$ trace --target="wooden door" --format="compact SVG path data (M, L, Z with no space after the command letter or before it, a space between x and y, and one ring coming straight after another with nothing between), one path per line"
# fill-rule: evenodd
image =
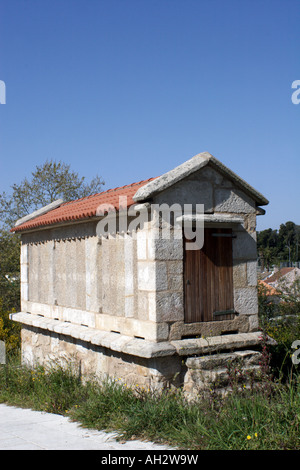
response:
M233 318L234 309L233 302L232 248L232 229L218 229L206 228L204 232L204 247L200 250L185 250L184 269L185 301L185 323L215 321Z

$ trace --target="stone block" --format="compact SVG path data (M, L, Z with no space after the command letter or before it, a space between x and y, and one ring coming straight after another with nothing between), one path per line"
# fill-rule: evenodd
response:
M247 264L247 282L248 286L257 286L257 261L255 260L252 261L248 261Z
M184 315L183 300L183 292L173 292L175 293L167 292L158 292L156 296L156 322L171 322L183 320Z
M148 320L149 315L148 296L148 292L146 291L138 291L138 301L137 318L140 320Z
M155 322L156 320L156 293L154 292L150 292L152 293L148 293L148 318L151 322Z
M155 246L154 244L155 254L155 260L183 260L183 241L178 239L172 240L164 240L158 239L160 240L155 240Z
M214 353L220 351L239 349L245 349L251 347L258 347L261 343L261 332L253 332L249 333L228 334L204 338L185 339L177 341L178 340L171 341L171 343L176 349L178 354L182 356L201 355Z
M29 287L27 283L21 283L21 299L25 301L27 301L29 298Z
M161 261L155 263L156 267L156 289L155 289L157 292L166 290L168 287L167 267L166 263Z
M199 357L189 357L186 361L186 365L189 369L212 370L219 368L226 368L228 363L235 364L241 361L244 366L253 365L258 365L261 358L261 353L257 351L246 350L244 351L237 351L230 353L225 353L215 354Z
M249 332L258 331L259 329L259 322L258 315L249 315L248 318Z
M220 353L206 356L190 358L186 359L187 372L184 381L184 390L189 393L201 390L209 390L213 383L215 388L220 392L225 391L224 388L228 389L232 381L237 385L247 386L251 382L259 375L260 368L259 363L261 359L261 353L254 350L246 350L244 351L237 351L230 353ZM232 372L232 367L238 369L238 373Z
M96 237L90 237L86 239L85 248L85 280L86 290L85 294L86 300L86 309L89 311L97 311L98 302L97 291L97 283L99 282L97 274L98 274L98 269L97 262L98 258L97 254L98 246Z
M215 188L215 212L247 213L255 213L256 211L255 202L244 193L237 189Z
M149 237L147 240L147 258L150 260L155 260L155 253L156 239L152 237Z
M241 260L241 261L237 260L233 262L233 284L234 288L241 287L247 287L247 266L245 261Z
M134 297L133 295L131 296L126 296L125 299L125 317L134 317L135 312L134 309Z
M177 260L173 261L173 260L167 262L167 267L168 275L171 274L183 274L183 261L181 260Z
M147 258L147 241L146 232L140 231L139 230L136 234L137 240L137 259L140 260L146 260Z
M28 245L23 243L21 244L20 253L20 264L27 264L28 262L28 256L29 258L28 249Z
M246 218L246 228L248 231L249 232L254 232L256 229L256 213L254 214L249 214Z
M205 168L201 169L202 170L198 173L199 175L199 180L206 181L210 181L214 186L217 185L221 185L225 187L232 187L232 183L227 179L225 180L223 176L218 172L211 167L207 166ZM188 178L194 178L194 175L192 175Z
M168 277L168 288L170 291L181 292L183 291L183 275L171 274L169 274Z
M200 180L190 178L188 181L184 180L178 182L164 192L159 194L155 197L155 203L159 204L168 204L170 207L175 204L181 205L181 211L183 215L184 204L203 204L205 212L213 212L213 186L210 181Z
M138 261L138 289L146 291L161 291L166 290L168 286L167 271L166 262L142 261Z
M240 288L234 289L234 307L237 312L241 314L258 314L258 302L257 291L255 287L248 287L246 288Z
M232 246L233 252L233 260L243 259L246 260L257 260L257 250L256 239L254 234L250 234L245 231L243 232L237 232L237 238L233 238Z
M142 261L138 261L137 263L138 281L138 289L140 290L151 291L155 291L156 289L156 267L155 262Z
M21 264L20 269L20 279L21 283L28 283L28 264Z

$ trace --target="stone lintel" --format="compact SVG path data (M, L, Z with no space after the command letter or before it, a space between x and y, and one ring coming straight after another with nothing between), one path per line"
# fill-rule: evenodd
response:
M221 224L236 225L244 223L244 218L236 215L218 214L190 214L177 217L176 220L177 223L193 223L198 222L206 224Z

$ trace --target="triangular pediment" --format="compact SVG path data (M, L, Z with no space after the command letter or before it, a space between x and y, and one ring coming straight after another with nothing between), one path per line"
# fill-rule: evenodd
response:
M245 181L209 153L207 151L196 155L182 164L157 178L140 188L133 197L134 202L141 202L151 199L158 194L167 189L196 172L209 165L224 176L230 180L247 194L255 201L257 205L267 205L268 201L262 194L257 191Z

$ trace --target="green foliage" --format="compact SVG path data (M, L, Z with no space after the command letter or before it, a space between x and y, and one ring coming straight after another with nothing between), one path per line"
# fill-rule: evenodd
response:
M9 319L9 314L20 310L20 277L19 270L20 258L19 237L13 236L9 233L3 230L0 233L0 340L5 341L7 353L13 350L18 349L20 345L20 326Z
M116 431L120 439L146 439L186 449L213 450L253 450L300 449L300 385L297 379L293 384L274 386L272 394L266 393L264 388L239 391L223 396L211 395L200 396L192 402L185 399L181 391L175 390L155 391L136 386L129 387L119 382L108 380L100 382L93 380L81 381L76 364L41 366L30 369L11 360L6 366L0 367L0 401L14 405L66 415L86 427L102 430Z
M261 284L258 284L257 288L258 292L258 307L260 322L263 328L267 322L271 319L278 314L279 309L278 302L274 301L278 299L270 298L267 293L267 288Z
M0 230L0 307L2 312L8 311L14 308L19 310L20 302L20 246L19 237L4 230Z
M282 284L281 287L282 290L278 289L281 301L279 303L277 298L268 297L266 291L262 286L258 285L259 316L260 324L265 333L276 341L276 344L270 347L271 357L271 365L277 377L288 381L291 374L295 372L300 373L300 367L292 362L292 358L293 351L292 346L293 342L300 339L300 280L298 279L289 286Z
M15 221L39 208L44 206L60 198L67 201L84 197L101 191L103 180L97 175L92 179L90 183L85 183L85 177L81 177L75 172L70 169L70 165L62 162L57 162L50 160L39 166L32 173L30 179L26 178L20 183L12 185L12 194L8 196L5 192L0 195L0 216L2 223L7 227L11 227Z
M19 345L19 328L9 320L9 313L20 310L20 236L9 231L16 220L43 206L48 204L59 198L68 201L72 199L81 198L100 191L104 183L99 176L95 176L90 183L85 182L85 177L81 177L75 172L71 170L69 165L62 162L56 162L51 160L36 168L33 172L30 179L26 178L20 183L12 185L12 194L8 195L4 193L0 194L0 219L1 223L0 234L0 339L4 339L9 350Z
M79 376L70 363L65 367L54 363L48 367L38 366L32 369L19 365L18 360L13 356L11 356L7 365L0 367L0 401L4 401L17 406L23 406L52 413L63 414L78 400L83 400L82 394L84 390L81 384Z
M9 311L5 310L2 305L2 301L0 298L0 340L4 341L6 349L7 355L12 351L18 351L20 347L20 334L21 328L19 324L12 322L9 318L9 314L16 311L13 309L9 309Z
M296 262L300 260L300 252L299 248L300 240L300 226L295 224L294 222L289 221L284 224L281 224L279 230L274 230L270 228L257 233L257 247L260 258L264 260L265 267L269 270L271 265L278 264L282 261Z

